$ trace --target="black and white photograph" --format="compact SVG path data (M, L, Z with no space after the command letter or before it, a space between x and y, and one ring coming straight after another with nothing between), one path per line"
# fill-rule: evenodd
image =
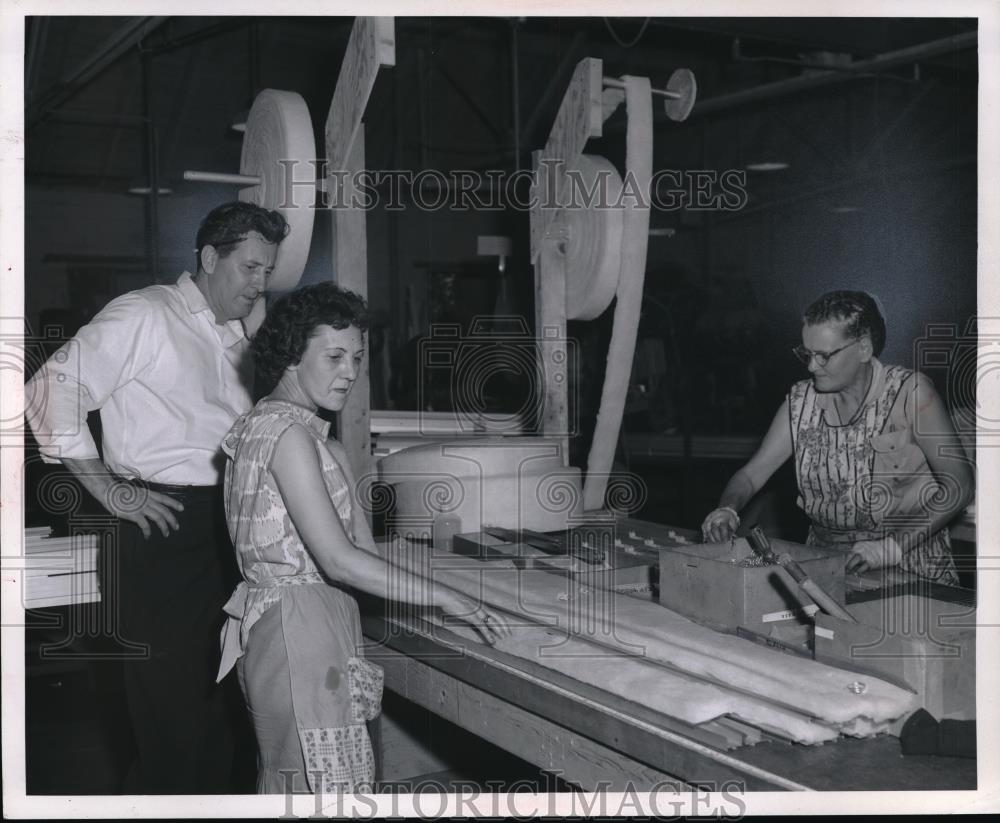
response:
M0 256L3 800L4 817L652 817L1000 812L997 577L1000 294L998 287L1000 7L994 2L692 3L351 3L289 0L285 4L28 0L0 6Z

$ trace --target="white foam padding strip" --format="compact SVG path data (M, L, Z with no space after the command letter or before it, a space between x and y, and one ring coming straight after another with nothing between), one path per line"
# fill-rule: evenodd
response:
M738 637L713 631L653 602L578 583L571 578L542 570L516 569L510 561L487 561L435 552L427 546L401 541L378 548L389 561L507 612L515 633L497 644L497 649L532 661L684 721L695 724L729 714L802 743L813 744L836 738L840 734L863 737L886 731L890 723L918 707L917 696L890 683L756 645ZM857 681L863 681L863 691L856 693Z
M585 510L601 509L614 459L633 362L642 300L650 218L649 199L653 157L652 97L648 78L625 76L628 123L626 141L626 188L620 277L616 295L617 299L600 405L589 455L583 493ZM635 196L629 197L630 185L636 188Z

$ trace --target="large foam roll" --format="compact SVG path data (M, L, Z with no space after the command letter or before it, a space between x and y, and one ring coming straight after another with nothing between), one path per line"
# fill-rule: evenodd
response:
M305 101L298 93L267 88L257 95L249 113L243 145L240 170L241 174L260 177L260 184L240 190L239 199L281 212L290 225L289 233L279 248L274 271L269 282L269 289L282 291L294 288L299 282L308 258L314 218L316 191L315 143L311 119Z
M621 177L612 163L599 155L582 155L573 174L578 176L579 186L573 186L575 203L564 210L568 231L566 257L566 319L590 320L599 316L610 304L615 295L621 271L621 251L624 215L619 202L623 185Z

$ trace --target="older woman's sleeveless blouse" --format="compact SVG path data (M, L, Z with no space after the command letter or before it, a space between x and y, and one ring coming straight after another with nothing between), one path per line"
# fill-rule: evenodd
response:
M811 379L800 381L789 392L788 401L800 506L811 520L808 544L848 551L854 542L881 538L885 533L918 529L947 495L935 478L915 438L908 397L915 384L915 372L898 366L886 367L873 358L872 386L853 420L843 425L831 424L832 396L816 392ZM930 535L926 533L904 546L900 568L932 580L953 585L958 583L947 528Z

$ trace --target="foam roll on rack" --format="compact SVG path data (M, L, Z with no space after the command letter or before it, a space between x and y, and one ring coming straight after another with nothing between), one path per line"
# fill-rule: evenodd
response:
M301 95L290 91L266 89L257 94L248 116L243 142L239 174L193 171L184 171L184 180L244 185L239 194L240 200L281 212L289 224L289 233L279 247L274 270L269 281L269 289L284 291L292 289L299 283L309 255L314 219L316 191L316 152L312 123L307 106ZM264 319L264 302L259 300L246 322L249 330L255 330Z
M269 288L279 291L289 290L298 284L307 261L311 240L315 207L316 166L314 160L316 155L312 124L305 101L295 92L266 89L256 96L249 114L243 144L240 169L242 174L259 177L259 184L241 190L239 196L241 200L279 211L289 223L289 234L280 246Z
M624 217L622 209L615 207L622 194L622 179L614 165L604 157L593 155L581 155L577 168L584 191L598 191L598 202L586 208L566 209L567 233L566 264L566 316L568 320L592 320L599 316L611 303L618 287L621 269L621 251Z

